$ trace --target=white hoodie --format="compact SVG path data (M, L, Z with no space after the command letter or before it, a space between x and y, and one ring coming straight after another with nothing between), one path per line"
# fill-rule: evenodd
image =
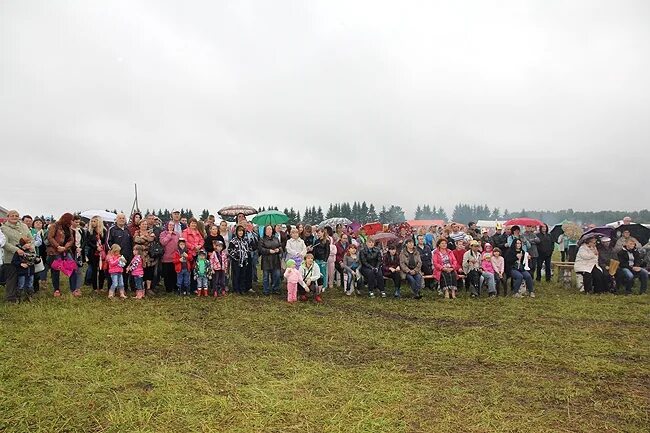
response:
M287 240L286 248L287 258L292 258L297 257L304 258L307 253L307 248L304 242L301 238L295 239L291 238Z

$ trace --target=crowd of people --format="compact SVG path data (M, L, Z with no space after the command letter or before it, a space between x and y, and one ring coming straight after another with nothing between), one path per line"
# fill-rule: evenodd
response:
M3 254L2 276L7 303L30 299L35 292L48 289L48 275L54 297L61 297L61 272L68 278L71 295L79 298L83 284L111 298L146 298L160 290L185 296L221 296L253 292L261 269L263 295L280 294L284 276L288 302L307 301L322 302L325 290L340 286L345 294L385 298L390 287L395 298L402 298L402 286L408 286L415 300L422 298L425 288L441 297L455 299L463 288L473 297L480 297L485 290L488 296L535 297L535 283L552 277L551 258L556 246L547 225L498 227L492 232L478 229L474 223L412 228L407 223L391 226L395 236L369 236L363 227L355 230L343 225L319 227L301 224L256 227L240 213L233 226L210 215L205 221L183 218L176 209L167 223L154 216L134 212L129 219L119 213L110 227L97 215L85 223L79 215L65 213L57 221L49 222L10 210L0 230L0 244ZM624 286L626 293L631 293L635 278L640 281L640 293L645 293L648 279L647 266L638 241L625 232L614 246L609 238L592 238L579 245L560 238L558 247L575 265L575 271L582 277L585 293L616 292L618 286Z

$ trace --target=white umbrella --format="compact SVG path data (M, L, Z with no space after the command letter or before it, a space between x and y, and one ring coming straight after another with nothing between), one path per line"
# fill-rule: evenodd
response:
M104 221L111 222L115 222L116 216L118 216L114 213L103 210L95 209L90 209L80 213L80 216L84 218L90 219L95 216L101 217Z

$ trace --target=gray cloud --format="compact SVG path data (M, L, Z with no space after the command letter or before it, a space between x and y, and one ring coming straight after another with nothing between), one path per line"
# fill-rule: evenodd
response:
M273 203L303 210L305 205L358 200L403 206L409 213L422 202L451 207L460 201L514 209L640 209L648 206L649 189L632 192L647 179L650 103L650 5L646 2L543 1L481 2L200 2L140 1L86 2L5 1L0 4L0 132L3 161L1 205L37 214L96 207L130 209L133 182L138 182L142 207L184 207L212 209L238 201L263 206Z

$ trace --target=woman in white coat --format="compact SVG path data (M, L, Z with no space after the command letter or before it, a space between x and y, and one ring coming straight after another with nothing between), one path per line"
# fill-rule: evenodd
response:
M606 291L607 287L607 282L601 268L598 265L598 251L596 247L596 237L587 240L582 244L578 250L574 266L575 272L583 276L584 286L585 293L601 293Z

